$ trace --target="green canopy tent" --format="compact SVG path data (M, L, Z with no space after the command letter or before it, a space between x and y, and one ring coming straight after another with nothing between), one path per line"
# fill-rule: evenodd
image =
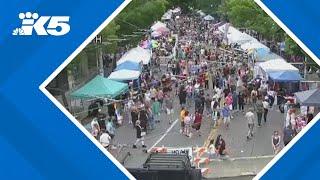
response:
M114 98L124 93L128 90L128 86L127 84L111 80L98 75L93 79L87 83L82 87L71 93L71 97L76 98L88 99L93 98Z

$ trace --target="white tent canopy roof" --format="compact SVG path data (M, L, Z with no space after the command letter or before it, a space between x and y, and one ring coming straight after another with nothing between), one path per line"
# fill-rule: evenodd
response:
M275 60L270 60L259 64L258 66L265 72L269 72L286 71L294 71L299 72L299 70L295 67L289 63L288 63L283 59L273 59Z
M213 21L214 19L215 18L210 15L208 15L204 17L204 20L209 21Z
M228 42L229 44L233 43L242 44L247 43L251 41L257 41L256 39L245 33L243 33L238 30L232 26L230 26L228 30L227 39L228 37ZM225 28L226 24L224 25L223 25L218 28L221 32L225 33Z
M151 58L151 54L150 50L144 49L143 48L138 46L139 47L134 48L130 50L126 53L117 61L117 65L118 65L126 61L130 61L132 62L139 63L148 64L150 62Z
M197 13L201 16L205 16L206 15L202 10L198 10Z
M109 79L117 81L121 81L132 80L138 79L140 75L140 72L138 71L129 70L125 69L121 69L123 70L116 71L111 73L108 78Z
M166 24L159 21L157 22L153 25L151 26L151 30L154 31L160 28L161 28L165 27L166 29Z
M172 10L168 10L162 17L161 19L164 20L170 20L172 17Z
M181 11L181 8L179 7L176 8L172 10L173 13L177 13Z
M248 42L247 42L241 45L241 48L244 50L259 49L263 48L264 49L268 49L269 51L269 48L263 44L258 41L250 41Z

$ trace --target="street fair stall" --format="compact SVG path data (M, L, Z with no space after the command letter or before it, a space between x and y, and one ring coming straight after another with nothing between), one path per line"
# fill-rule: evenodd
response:
M258 41L251 41L246 43L245 43L241 45L241 48L246 51L250 51L258 49L266 49L266 51L270 51L270 49L266 46Z
M140 76L141 72L139 71L130 70L126 69L120 69L122 70L115 71L110 74L108 78L109 79L117 81L126 81L137 80Z
M268 73L283 71L287 71L300 73L299 72L299 70L295 67L289 63L287 63L284 59L280 58L282 59L275 59L260 63L259 63L255 66L255 70L254 75L255 77L259 77L258 76L263 79L268 79Z
M254 58L256 62L263 62L276 59L281 59L283 58L278 55L270 51L271 52L263 52L260 50L261 51L253 52Z
M100 128L105 128L105 122L106 114L99 111L99 109L103 107L107 101L108 104L119 101L115 99L117 99L122 95L128 92L128 86L127 84L111 80L98 75L83 86L75 91L71 93L71 98L75 100L81 100L81 104L88 107L88 111L84 110L88 114L82 116L78 113L73 115L81 117L81 123L86 124L92 120L92 118L97 117Z
M221 31L221 32L225 34L227 39L227 44L237 44L241 45L252 41L257 41L256 39L245 33L243 33L238 30L232 26L231 26L227 23L217 28Z
M202 15L202 17L206 15L202 10L198 10L197 12L201 17Z
M320 90L318 89L315 89L311 90L303 91L295 93L295 96L298 103L303 106L320 106Z
M302 78L300 74L298 73L300 72L292 71L280 71L276 72L272 72L268 73L270 79L272 79L272 81L277 82L298 82L303 79Z
M268 81L270 86L272 86L275 90L279 90L281 89L286 90L286 94L287 93L297 92L299 89L300 82L302 79L298 69L289 63L288 63L283 59L274 59L276 60L272 60L257 64L255 67L255 72L254 70L255 76L256 78L260 78L266 82Z
M142 69L141 64L142 63L138 63L129 61L126 61L122 63L117 65L116 69L113 71L116 71L123 70L123 69L135 71L140 71L140 73Z
M75 91L71 93L71 97L76 98L88 99L103 98L109 98L111 99L116 97L127 92L128 88L127 84L111 80L98 75L93 79L80 88Z
M171 20L172 16L173 13L171 9L169 10L162 16L161 20L166 21L167 20Z
M143 47L137 47L130 50L126 53L117 61L117 65L118 65L126 61L129 61L137 63L141 63L141 62L145 65L149 64L151 59L152 54L150 50L142 48Z
M213 21L214 19L215 18L210 15L208 15L204 17L204 20L207 21Z
M153 25L151 26L151 30L154 31L155 31L160 28L167 28L167 25L166 24L159 21L157 22Z
M299 103L300 110L296 116L295 114L294 121L295 122L291 122L291 126L292 124L294 129L297 133L299 132L313 119L314 115L318 113L319 112L320 102L320 90L318 89L313 89L311 90L303 91L294 93L294 97L296 98L296 103ZM295 109L291 111L295 112Z
M173 8L172 13L175 13L176 14L181 12L181 8L179 7L178 7L174 9Z

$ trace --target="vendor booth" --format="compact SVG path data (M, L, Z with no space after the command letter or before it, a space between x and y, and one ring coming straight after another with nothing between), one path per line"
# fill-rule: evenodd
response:
M139 63L134 62L130 61L126 61L122 63L117 65L116 69L113 71L116 71L123 70L123 69L135 71L140 71L141 73L142 67L141 69L141 64Z
M268 52L263 52L259 51L261 52L253 52L254 58L256 62L264 62L277 59L281 59L283 58L278 55L270 51Z
M126 53L117 61L117 65L121 64L126 61L129 61L137 63L149 64L151 59L151 51L138 46L139 47L134 48L130 50Z
M109 79L117 81L126 81L135 80L139 78L141 73L140 71L129 70L125 69L120 69L122 70L115 71L110 74L108 78Z
M75 91L71 93L71 97L76 98L88 99L103 98L114 98L122 94L126 93L128 89L128 85L127 84L111 80L98 75L93 79L80 88Z
M270 49L266 46L258 41L251 41L246 43L245 43L241 45L241 48L246 51L251 51L260 49L264 49L269 52L270 52Z
M161 20L165 21L170 20L172 19L172 15L173 13L171 9L169 10L162 16Z
M320 106L320 90L318 89L312 89L314 90L309 90L295 93L295 95L297 102L304 106Z
M166 24L159 21L157 22L153 25L151 26L151 30L154 31L155 31L160 28L166 28L167 27Z
M266 81L268 81L270 86L277 90L281 89L285 90L287 91L285 92L290 94L299 90L299 85L302 78L300 74L298 69L289 63L288 63L283 59L274 59L276 60L272 60L261 63L255 66L255 77L258 77L263 79Z
M207 21L213 21L214 19L215 18L210 15L208 15L204 17L204 20Z
M227 36L228 44L237 44L241 45L252 41L257 41L256 39L245 33L243 33L238 30L232 26L227 27L229 26L226 24L223 25L217 28L221 31L221 32L225 34L227 30Z

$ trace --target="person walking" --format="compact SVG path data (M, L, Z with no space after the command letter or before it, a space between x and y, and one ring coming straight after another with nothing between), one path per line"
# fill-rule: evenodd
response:
M253 105L254 106L257 101L258 97L257 99L258 96L258 93L256 89L254 88L251 92L251 101Z
M238 95L238 101L239 111L245 112L244 111L244 102L245 104L244 94L240 92Z
M111 138L112 140L114 138L115 134L115 128L113 123L112 118L108 118L108 123L107 121L106 128L107 132Z
M133 126L133 128L135 128L135 124L138 119L138 110L136 105L134 105L133 107L132 105L131 112L131 119Z
M249 108L247 113L245 114L246 120L247 118L248 127L247 140L249 140L253 137L254 121L254 117L253 108Z
M219 103L217 99L215 98L214 97L211 103L212 114L213 126L214 127L218 126L217 125L218 115L219 107Z
M147 108L148 118L148 122L149 128L150 130L154 130L155 126L155 122L153 114L151 108L149 108L151 107Z
M278 131L274 131L273 135L272 136L272 145L274 152L274 154L278 154L281 149L280 148L281 138Z
M196 131L199 136L201 136L200 128L201 126L202 118L202 114L197 111L195 113L195 117L193 127Z
M186 110L184 120L184 124L185 128L184 129L184 133L187 137L191 137L191 125L192 121L188 110L187 112Z
M267 96L262 103L263 103L264 112L263 113L264 121L266 124L267 120L267 117L269 105L270 105Z
M190 107L191 107L192 100L193 98L193 94L194 90L192 84L190 83L186 86L185 93L186 91L187 106Z
M157 99L153 98L152 99L152 104L151 109L152 107L152 113L156 123L159 123L160 121L160 110L161 106L159 101Z
M163 106L164 94L162 89L160 88L157 93L157 96L156 97L160 104L160 112L163 111Z
M181 107L185 105L186 104L186 100L187 94L185 90L184 86L181 86L178 94L179 100L180 101L180 105Z
M133 146L134 149L137 148L137 145L140 141L142 145L142 148L146 148L146 144L145 146L144 141L145 132L143 131L141 125L140 127L140 122L141 121L137 120L135 126L136 124L136 137L137 139Z
M256 105L255 108L256 106L257 119L258 123L258 127L261 127L262 115L264 111L264 109L262 101L260 99L256 101Z
M229 129L229 125L231 120L231 116L230 118L231 115L229 107L225 102L223 109L222 109L221 113L223 117L224 122L226 129Z
M104 129L100 132L102 132L101 137L100 135L99 141L104 148L107 149L109 148L111 139L110 135L107 133L105 129Z
M165 95L165 104L167 116L169 120L169 124L171 124L173 121L173 116L174 112L173 107L173 99L171 99L169 95Z
M208 95L210 94L206 94L205 100L205 104L207 115L207 117L211 117L209 116L212 115L212 111L211 104L212 100L210 96Z
M229 107L230 113L230 117L233 118L232 114L233 106L233 100L232 93L228 93L227 97L225 98L225 102L228 107Z
M209 89L209 73L207 69L204 75L205 76L204 80L205 78L205 89Z
M186 111L184 107L182 107L180 113L180 133L183 134L184 134L184 131L185 127L184 120Z

